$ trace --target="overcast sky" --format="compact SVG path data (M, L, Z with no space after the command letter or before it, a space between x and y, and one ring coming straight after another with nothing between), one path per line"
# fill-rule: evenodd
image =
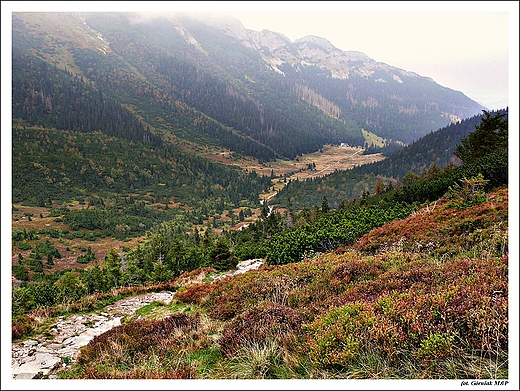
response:
M360 51L375 60L432 78L441 85L460 91L490 109L503 108L509 104L508 93L510 82L508 75L511 67L518 75L518 3L514 2L360 2L299 2L297 8L291 1L275 6L265 3L254 5L235 11L231 4L226 12L240 19L246 28L258 31L266 29L282 33L293 41L307 35L316 35L327 39L339 49ZM515 59L516 69L509 61Z

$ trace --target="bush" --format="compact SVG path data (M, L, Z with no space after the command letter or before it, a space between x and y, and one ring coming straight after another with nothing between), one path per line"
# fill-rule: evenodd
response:
M20 265L13 265L12 267L12 271L15 278L19 280L26 281L30 280L29 279L29 275L27 270L24 266Z
M485 185L490 181L484 179L480 173L475 177L468 179L464 177L460 181L461 185L457 184L450 186L446 196L450 201L445 207L454 207L458 209L466 208L472 206L481 204L487 200L487 195L484 189Z
M354 359L358 356L362 342L362 336L366 331L374 325L375 318L371 306L361 303L354 303L333 310L321 317L315 320L308 328L310 336L306 346L308 349L310 359L316 366L333 368L338 366L345 367Z
M281 346L288 347L294 343L301 330L303 318L299 315L290 307L274 304L265 304L251 308L234 318L227 327L223 330L221 340L219 341L222 351L229 356L233 356L240 349L245 346L255 345L261 345L273 340L278 342Z
M22 338L27 336L31 334L34 329L32 325L34 324L34 318L30 317L31 316L24 315L13 320L12 329L12 338L13 340Z

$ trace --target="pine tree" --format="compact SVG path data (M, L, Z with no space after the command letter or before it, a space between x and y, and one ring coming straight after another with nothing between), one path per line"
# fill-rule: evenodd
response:
M328 199L327 200L326 196L323 196L322 201L321 207L321 211L324 213L326 213L330 211L330 207Z
M114 248L111 248L105 257L105 261L107 269L107 273L114 285L117 289L119 286L119 281L122 275L121 262L120 256Z
M470 163L500 148L507 149L508 143L508 120L503 118L507 115L504 113L497 113L493 115L487 111L483 110L485 117L481 120L480 124L476 126L475 130L462 139L460 143L456 148L455 155L461 159L465 163Z

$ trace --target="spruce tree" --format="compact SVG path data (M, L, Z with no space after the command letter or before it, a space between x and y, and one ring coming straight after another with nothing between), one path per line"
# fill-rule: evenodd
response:
M484 110L485 117L481 120L480 124L476 126L474 131L470 133L466 137L462 138L460 144L456 147L455 154L458 157L465 163L470 163L500 148L507 149L508 143L508 121L505 113L497 113L494 115Z

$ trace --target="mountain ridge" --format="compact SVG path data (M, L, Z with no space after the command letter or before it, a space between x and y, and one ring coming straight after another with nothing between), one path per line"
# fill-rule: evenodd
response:
M223 31L236 38L244 45L253 48L262 52L262 47L270 51L279 50L282 54L295 56L292 60L291 65L298 63L301 65L316 63L309 58L311 54L312 46L323 49L319 54L328 54L332 57L338 58L335 65L339 65L342 62L352 62L361 61L376 65L397 71L408 76L425 78L434 81L432 78L419 75L417 73L391 66L385 63L376 61L372 59L364 53L359 51L345 51L335 47L328 39L313 35L304 36L293 41L280 33L265 29L261 31L250 30L245 28L239 20L235 18L232 23L233 27L226 23L223 25L216 21L212 25L219 28ZM332 73L332 77L343 78L348 78L349 73L343 70L344 73ZM273 61L284 61L279 57L274 56ZM270 41L270 37L282 38L276 41ZM273 69L279 71L274 65ZM211 25L211 19L207 19Z
M271 147L276 146L288 149L281 154L289 157L319 149L323 143L347 142L360 145L360 127L386 139L408 143L429 131L480 112L482 106L460 93L438 85L428 78L372 60L363 53L336 49L326 38L307 36L292 42L282 34L266 30L259 32L245 29L239 20L229 19L225 22L212 22L186 14L166 14L153 19L136 14L52 14L44 18L40 15L15 13L13 17L14 43L26 48L46 61L72 70L96 85L102 81L92 79L97 67L119 67L119 72L128 70L147 83L163 83L160 94L169 94L179 101L215 119L215 111L185 101L186 94L193 96L193 88L199 88L196 78L190 85L168 87L165 72L176 78L170 67L191 66L208 83L219 82L238 99L249 101L250 108L239 108L236 103L226 100L216 103L222 95L211 97L220 112L226 112L226 117L219 116L216 121L252 137L257 141ZM302 105L292 86L302 84L341 109L341 115L332 122L310 112ZM291 121L308 116L307 122L318 129L323 136L317 137L310 132L302 132L302 126L286 124L276 111L289 119L291 112L300 113ZM166 58L175 59L158 79L156 69L159 65L154 58L163 63ZM102 57L89 64L81 64L79 56L95 54ZM259 109L254 123L244 123L245 115ZM237 107L236 120L228 121L231 104ZM300 148L283 138L301 137ZM66 21L67 34L59 28L54 28L62 19ZM279 135L273 138L264 131L270 127ZM148 60L136 62L131 56L147 56ZM221 50L233 55L227 59L220 54ZM129 34L126 38L118 33L118 29ZM148 35L147 28L155 33L154 37ZM303 138L316 140L303 142ZM274 74L265 73L269 68Z

